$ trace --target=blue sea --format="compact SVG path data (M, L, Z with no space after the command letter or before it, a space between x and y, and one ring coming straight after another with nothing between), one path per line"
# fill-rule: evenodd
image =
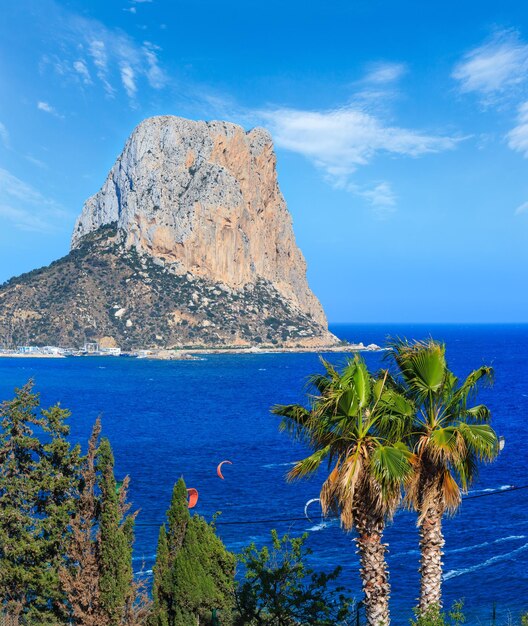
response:
M290 485L283 478L293 462L306 452L278 430L278 419L268 412L273 404L303 401L306 377L321 368L316 354L264 354L260 355L210 355L199 361L164 362L124 358L0 359L0 398L12 398L13 388L33 378L45 406L57 402L71 410L71 438L85 445L95 418L102 415L104 435L110 438L115 452L117 476L131 475L131 499L138 510L135 558L136 572L152 569L159 525L163 522L173 484L180 476L200 493L196 511L208 519L219 510L218 531L229 548L237 552L252 540L260 545L268 540L271 528L297 535L307 531L313 568L325 570L342 565L342 581L358 599L361 595L356 551L352 535L344 533L334 521L323 522L314 504L314 520L276 521L285 518L303 518L306 500L316 497L324 475ZM510 609L514 616L528 607L528 490L507 492L508 486L528 485L528 325L336 325L330 328L341 338L383 345L388 337L424 338L430 335L447 343L449 365L460 377L482 364L492 364L497 372L494 387L482 390L481 399L492 408L495 429L506 438L506 446L495 464L483 468L469 495L483 495L502 489L502 494L465 500L458 515L445 521L445 604L464 597L469 624L490 624L494 604L499 624L505 623ZM392 587L392 609L394 624L407 624L419 591L417 536L414 514L401 511L386 532ZM382 353L365 353L370 368L381 365ZM216 476L216 465L226 458L233 464L223 466L224 482ZM337 364L345 358L341 353L327 356Z

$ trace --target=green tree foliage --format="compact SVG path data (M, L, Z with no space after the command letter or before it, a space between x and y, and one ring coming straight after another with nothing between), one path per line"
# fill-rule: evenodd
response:
M311 554L311 550L305 547L306 535L296 538L290 538L287 534L280 538L274 529L271 534L272 542L271 549L265 546L260 550L253 544L246 548L239 557L245 571L243 580L237 585L235 626L253 625L280 626L291 626L301 624L309 624L313 626L335 626L348 623L354 603L351 599L343 595L343 588L339 587L332 588L340 572L340 566L329 574L317 573L306 566L304 560Z
M402 485L412 471L410 452L399 436L413 416L413 405L389 383L389 373L383 370L375 378L370 374L364 360L356 356L339 371L327 361L322 360L325 372L311 377L310 381L314 389L309 409L299 405L278 405L272 408L274 414L282 416L281 429L304 441L314 451L311 455L297 462L287 477L291 480L313 475L325 461L331 471L322 486L320 495L323 512L339 512L342 526L347 530L355 529L360 557L366 617L369 626L389 625L390 621L389 608L390 586L385 554L386 546L382 540L386 521L391 519L400 502Z
M70 530L64 564L60 568L59 573L69 617L75 625L90 626L98 626L103 623L105 616L100 600L100 574L99 545L97 524L99 503L96 493L97 476L96 467L96 458L101 426L99 418L94 425L89 442L87 455L83 460L80 479L78 498L76 502L75 513L70 522Z
M482 366L469 374L464 380L460 380L447 366L445 344L430 339L426 341L398 341L393 343L389 356L396 366L398 377L392 382L413 406L413 419L409 424L405 439L413 450L413 471L406 483L406 503L418 512L418 525L420 530L421 572L420 610L424 611L430 606L442 606L442 550L443 546L442 519L446 512L454 513L461 504L461 495L476 477L481 463L492 461L499 452L499 439L490 424L492 414L486 405L474 403L480 384L492 381L494 371L488 366Z
M210 623L214 609L220 613L222 625L229 623L233 605L233 596L235 557L230 554L217 536L213 525L206 523L204 519L196 515L191 517L187 505L187 494L184 480L180 479L174 488L170 507L167 513L167 526L163 526L160 530L156 563L154 571L153 595L154 603L151 624L155 626L187 626Z
M467 621L463 612L463 601L455 601L447 615L443 612L438 604L433 604L422 610L418 609L415 611L416 615L415 620L411 620L411 626L459 626Z
M99 472L98 479L100 491L100 503L99 522L100 600L106 614L108 626L119 626L122 622L131 599L133 577L132 564L132 553L134 516L127 515L129 506L126 502L127 480L118 490L114 474L114 457L108 439L102 438L97 455L97 464Z
M101 426L99 418L95 424L89 441L88 452L82 463L77 497L75 503L75 513L69 523L69 537L63 565L59 572L69 617L74 623L84 626L135 626L148 608L145 594L133 580L132 563L132 550L134 515L126 515L130 507L126 501L128 478L118 485L114 476L114 460L109 441L103 438L99 444Z
M170 561L169 556L167 534L165 526L162 526L159 534L156 558L156 563L153 570L154 577L152 593L153 597L153 607L152 626L169 626L169 617L172 611L172 603Z
M80 463L79 448L71 448L65 437L69 431L66 421L70 413L57 405L47 410L40 409L39 396L33 392L33 384L30 380L24 387L15 390L15 398L0 405L1 432L0 437L0 600L7 613L15 618L21 614L37 619L39 624L55 624L63 615L58 571L60 561L66 548L67 526L74 507L74 499Z

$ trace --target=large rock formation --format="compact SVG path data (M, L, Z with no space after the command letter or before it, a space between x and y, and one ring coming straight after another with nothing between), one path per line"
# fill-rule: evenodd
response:
M94 339L128 348L150 347L251 345L320 346L335 344L336 338L328 332L324 310L307 285L305 260L295 243L290 215L278 186L272 140L267 131L257 128L247 133L239 126L224 122L198 122L170 116L147 119L135 129L99 192L87 200L74 228L71 254L48 267L9 281L0 288L0 343L62 344L72 347Z
M305 261L295 242L291 219L277 182L275 154L271 137L266 130L257 127L246 134L243 128L231 123L194 121L171 116L148 118L136 128L109 174L101 190L86 202L74 230L71 247L76 247L84 235L113 222L127 235L125 245L161 260L179 274L189 273L239 289L262 278L269 281L281 294L322 325L327 325L323 309L307 285Z

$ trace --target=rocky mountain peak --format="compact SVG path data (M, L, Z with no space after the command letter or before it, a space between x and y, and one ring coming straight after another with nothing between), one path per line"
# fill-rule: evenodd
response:
M295 242L291 218L277 182L276 159L271 136L265 129L255 128L248 132L238 125L220 121L195 121L173 116L158 116L143 121L133 132L99 192L87 200L76 223L72 239L72 249L78 248L83 237L104 225L115 223L124 236L125 247L153 257L177 274L189 274L239 289L262 280L267 281L290 302L326 328L326 320L322 307L307 285L305 261Z
M148 118L135 129L99 191L86 201L73 233L71 253L48 266L15 278L0 286L0 346L53 345L75 349L88 343L127 350L179 348L286 348L317 349L335 345L338 340L328 330L323 309L307 284L305 261L295 242L291 218L277 182L276 159L270 134L259 127L248 132L233 123L194 121L171 116Z

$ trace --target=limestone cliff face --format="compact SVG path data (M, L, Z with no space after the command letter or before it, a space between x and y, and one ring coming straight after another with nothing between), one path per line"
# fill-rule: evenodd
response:
M308 315L326 331L327 325L322 307L307 285L305 261L295 242L291 218L277 182L276 161L271 137L264 129L256 128L248 132L232 123L194 121L171 116L161 116L145 120L133 132L99 192L87 200L75 226L71 249L79 248L83 237L105 225L116 223L119 231L123 233L125 248L147 254L176 275L190 275L225 285L239 291L261 280L266 281L293 307Z

